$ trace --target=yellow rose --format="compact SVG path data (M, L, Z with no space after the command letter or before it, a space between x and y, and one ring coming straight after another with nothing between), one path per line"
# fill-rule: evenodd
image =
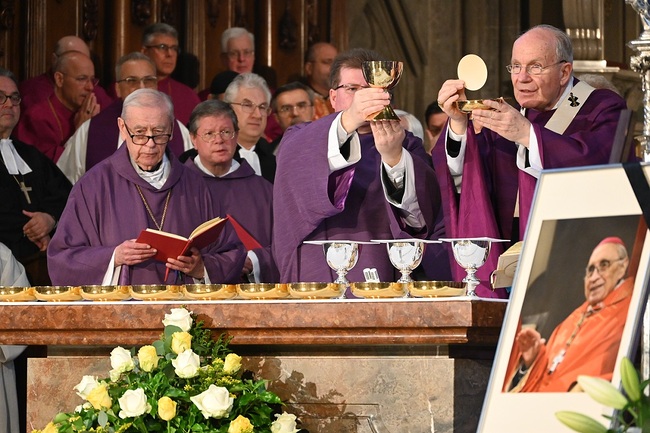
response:
M223 369L225 373L229 374L233 374L238 372L241 367L241 357L233 353L230 353L225 358L224 365Z
M231 421L227 433L253 433L253 429L254 427L251 423L249 419L240 415L235 419L235 420Z
M57 428L54 424L53 422L49 422L42 431L42 433L58 433L58 429Z
M174 353L179 354L191 348L191 338L192 338L190 334L186 332L177 332L172 335L171 348Z
M160 418L166 421L170 421L172 419L176 416L176 411L177 403L170 398L165 396L158 399L158 414Z
M101 383L97 386L88 394L87 399L92 405L97 410L104 408L110 408L112 405L112 401L107 391L105 383Z
M146 372L150 372L158 366L159 359L155 347L148 345L140 348L138 352L138 358L141 369Z

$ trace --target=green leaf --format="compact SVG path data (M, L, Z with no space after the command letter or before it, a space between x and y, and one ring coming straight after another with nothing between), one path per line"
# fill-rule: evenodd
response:
M627 357L621 359L621 377L623 388L628 396L632 401L636 401L640 400L641 396L641 392L639 376L635 368L632 363Z
M108 422L108 417L105 411L104 412L103 410L99 412L97 420L99 425L102 427L105 427Z
M555 413L556 418L565 425L575 431L582 433L607 433L607 428L597 421L585 415L579 413L568 411L560 411Z
M608 381L600 378L580 375L577 380L579 384L590 397L599 403L612 408L620 410L624 408L628 403L628 401L622 393Z
M153 346L156 350L157 355L162 356L166 355L165 354L165 346L164 341L160 340L158 340L152 343Z

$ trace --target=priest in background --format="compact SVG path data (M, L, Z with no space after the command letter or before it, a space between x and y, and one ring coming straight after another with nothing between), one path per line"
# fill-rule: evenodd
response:
M139 52L133 52L119 58L115 69L117 81L115 87L118 99L104 109L97 115L83 123L66 142L65 149L57 162L57 166L61 169L72 183L76 183L83 174L97 164L114 153L117 148L122 145L124 141L120 135L117 120L122 111L123 101L128 95L140 88L150 88L154 89L158 86L155 66L151 59ZM167 146L175 156L179 156L185 151L193 148L188 129L179 121L175 119L172 137Z
M238 120L233 110L227 103L217 100L209 100L198 105L192 113L189 126L192 139L196 150L188 152L190 157L186 165L203 177L212 195L214 202L219 202L223 210L235 219L235 224L240 224L246 232L254 238L258 245L247 246L248 254L242 272L242 281L247 282L277 282L279 277L271 252L272 206L272 184L262 177L257 175L244 158L237 162L234 157L237 148Z
M0 228L0 240L27 269L29 280L36 285L49 285L50 281L48 276L45 252L64 207L71 189L71 184L53 162L35 148L16 139L12 135L15 125L19 121L21 96L13 72L0 68Z
M156 252L150 245L135 242L142 229L151 228L187 237L195 228L204 222L224 214L218 203L214 203L206 186L200 177L192 173L166 149L171 138L174 119L172 102L167 95L152 89L138 89L125 99L121 116L118 120L120 132L126 144L83 176L74 186L60 221L58 230L48 249L50 276L55 285L195 283L238 283L246 255L245 250L230 227L226 225L217 242L201 250L192 247L189 255L170 258L164 263L153 260ZM167 270L175 271L167 278Z
M584 283L585 302L574 310L567 318L556 327L547 342L536 329L526 327L519 331L515 339L513 354L520 354L519 358L511 356L516 362L511 362L507 373L504 391L517 392L570 392L576 385L578 375L585 375L611 380L615 366L634 286L634 277L626 277L629 263L628 253L622 240L617 237L609 237L602 240L593 250L585 270Z
M65 53L58 57L54 71L54 92L26 110L16 129L16 138L33 145L49 158L56 162L63 151L65 142L82 123L99 113L100 107L95 98L93 91L97 83L94 66L90 58L83 53L71 51Z

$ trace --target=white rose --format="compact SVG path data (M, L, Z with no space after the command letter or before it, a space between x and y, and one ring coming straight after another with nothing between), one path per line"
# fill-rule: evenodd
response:
M110 360L112 368L117 374L133 370L134 366L134 362L129 351L119 346L111 351Z
M80 383L73 388L76 392L82 399L86 400L89 393L99 384L95 376L84 375Z
M151 405L147 402L147 398L142 387L135 390L127 390L118 400L120 408L119 417L123 419L131 417L136 417L151 411Z
M172 360L172 364L175 368L175 372L179 377L187 379L196 376L198 373L200 365L200 357L196 354L190 349L188 349L180 354L174 359Z
M278 419L272 423L271 428L271 433L295 433L299 431L296 427L296 416L285 412L281 414L277 414L274 416Z
M81 413L84 409L86 410L92 408L92 404L88 403L90 402L86 402L81 405L79 405L75 408L74 412L77 413Z
M166 326L173 325L179 327L181 330L186 332L190 330L193 320L190 312L183 308L171 308L171 314L165 314L165 319L161 322Z
M212 384L207 390L202 393L189 398L201 411L203 415L206 419L210 417L217 418L222 418L228 416L233 406L234 398L230 396L229 391L224 387L217 387L216 385Z

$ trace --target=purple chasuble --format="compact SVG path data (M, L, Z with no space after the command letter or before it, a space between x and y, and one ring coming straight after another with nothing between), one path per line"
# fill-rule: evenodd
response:
M415 176L416 193L426 226L416 233L405 224L399 213L385 198L380 177L382 168L380 155L375 147L372 134L361 134L361 160L354 165L330 174L327 156L327 140L329 129L337 115L333 114L312 122L290 127L284 134L277 161L277 171L274 185L273 210L274 214L273 245L274 258L279 269L281 282L332 282L337 276L327 265L321 246L302 244L306 240L343 239L361 241L429 236L434 230L436 218L439 214L439 190L429 159L419 139L407 132L403 147L413 156L414 172L406 174ZM385 245L362 245L357 264L348 274L349 281L364 281L363 269L367 267L377 268L381 281L395 281L398 274L389 261Z
M447 232L447 237L473 237L486 236L511 240L513 242L523 239L529 217L537 181L535 177L519 169L516 164L517 145L485 128L479 134L475 134L470 120L468 126L461 194L457 194L446 161L445 134L441 136L432 153L432 157L440 185ZM544 169L551 169L603 164L608 163L620 113L627 106L622 98L610 90L596 89L591 94L563 134L558 134L544 127L555 111L540 112L526 109L526 116L532 123L537 140ZM489 278L507 244L494 244L486 263L476 272L482 283L477 289L477 295L484 297L508 297L505 289L497 289L494 293L489 287ZM517 192L519 192L519 238L513 239L513 221ZM463 269L455 264L453 269L456 280L466 275Z
M48 249L48 267L53 285L92 285L101 283L115 248L126 240L135 239L143 228L157 228L148 213L136 187L137 184L159 224L163 214L167 197L170 192L167 214L162 229L186 237L200 224L222 213L219 204L213 203L203 180L190 171L172 155L168 154L171 164L169 177L161 189L157 190L139 176L131 164L127 146L122 146L115 153L88 172L74 186ZM200 252L212 283L237 283L245 260L245 252L231 227L226 226L217 241ZM120 284L164 284L165 263L150 259L135 265L122 267L119 279ZM166 283L183 282L192 283L193 279L185 275L181 282L175 272L171 272Z
M182 124L187 126L193 108L201 102L197 94L189 87L184 84L177 81L170 77L168 77L158 81L158 90L170 96L174 106L174 112L175 118L179 120Z
M20 140L27 144L33 145L55 163L63 152L65 143L75 130L74 121L74 117L75 113L64 106L54 93L51 93L49 97L41 100L36 104L27 109L21 117L14 131L14 135Z
M113 154L117 148L119 134L119 128L117 124L117 118L121 116L123 105L123 99L118 99L105 109L91 119L88 128L87 148L86 159L86 171L87 171L106 158ZM166 145L176 157L180 156L184 150L183 138L178 126L177 122L174 122L174 130L170 142Z
M272 184L262 177L257 175L247 161L242 160L238 169L223 177L213 177L202 172L190 158L185 164L193 171L200 174L207 184L214 203L219 203L223 212L230 215L252 235L263 248L253 250L259 260L260 268L260 282L279 282L279 275L271 254L272 206L272 200L273 188Z

